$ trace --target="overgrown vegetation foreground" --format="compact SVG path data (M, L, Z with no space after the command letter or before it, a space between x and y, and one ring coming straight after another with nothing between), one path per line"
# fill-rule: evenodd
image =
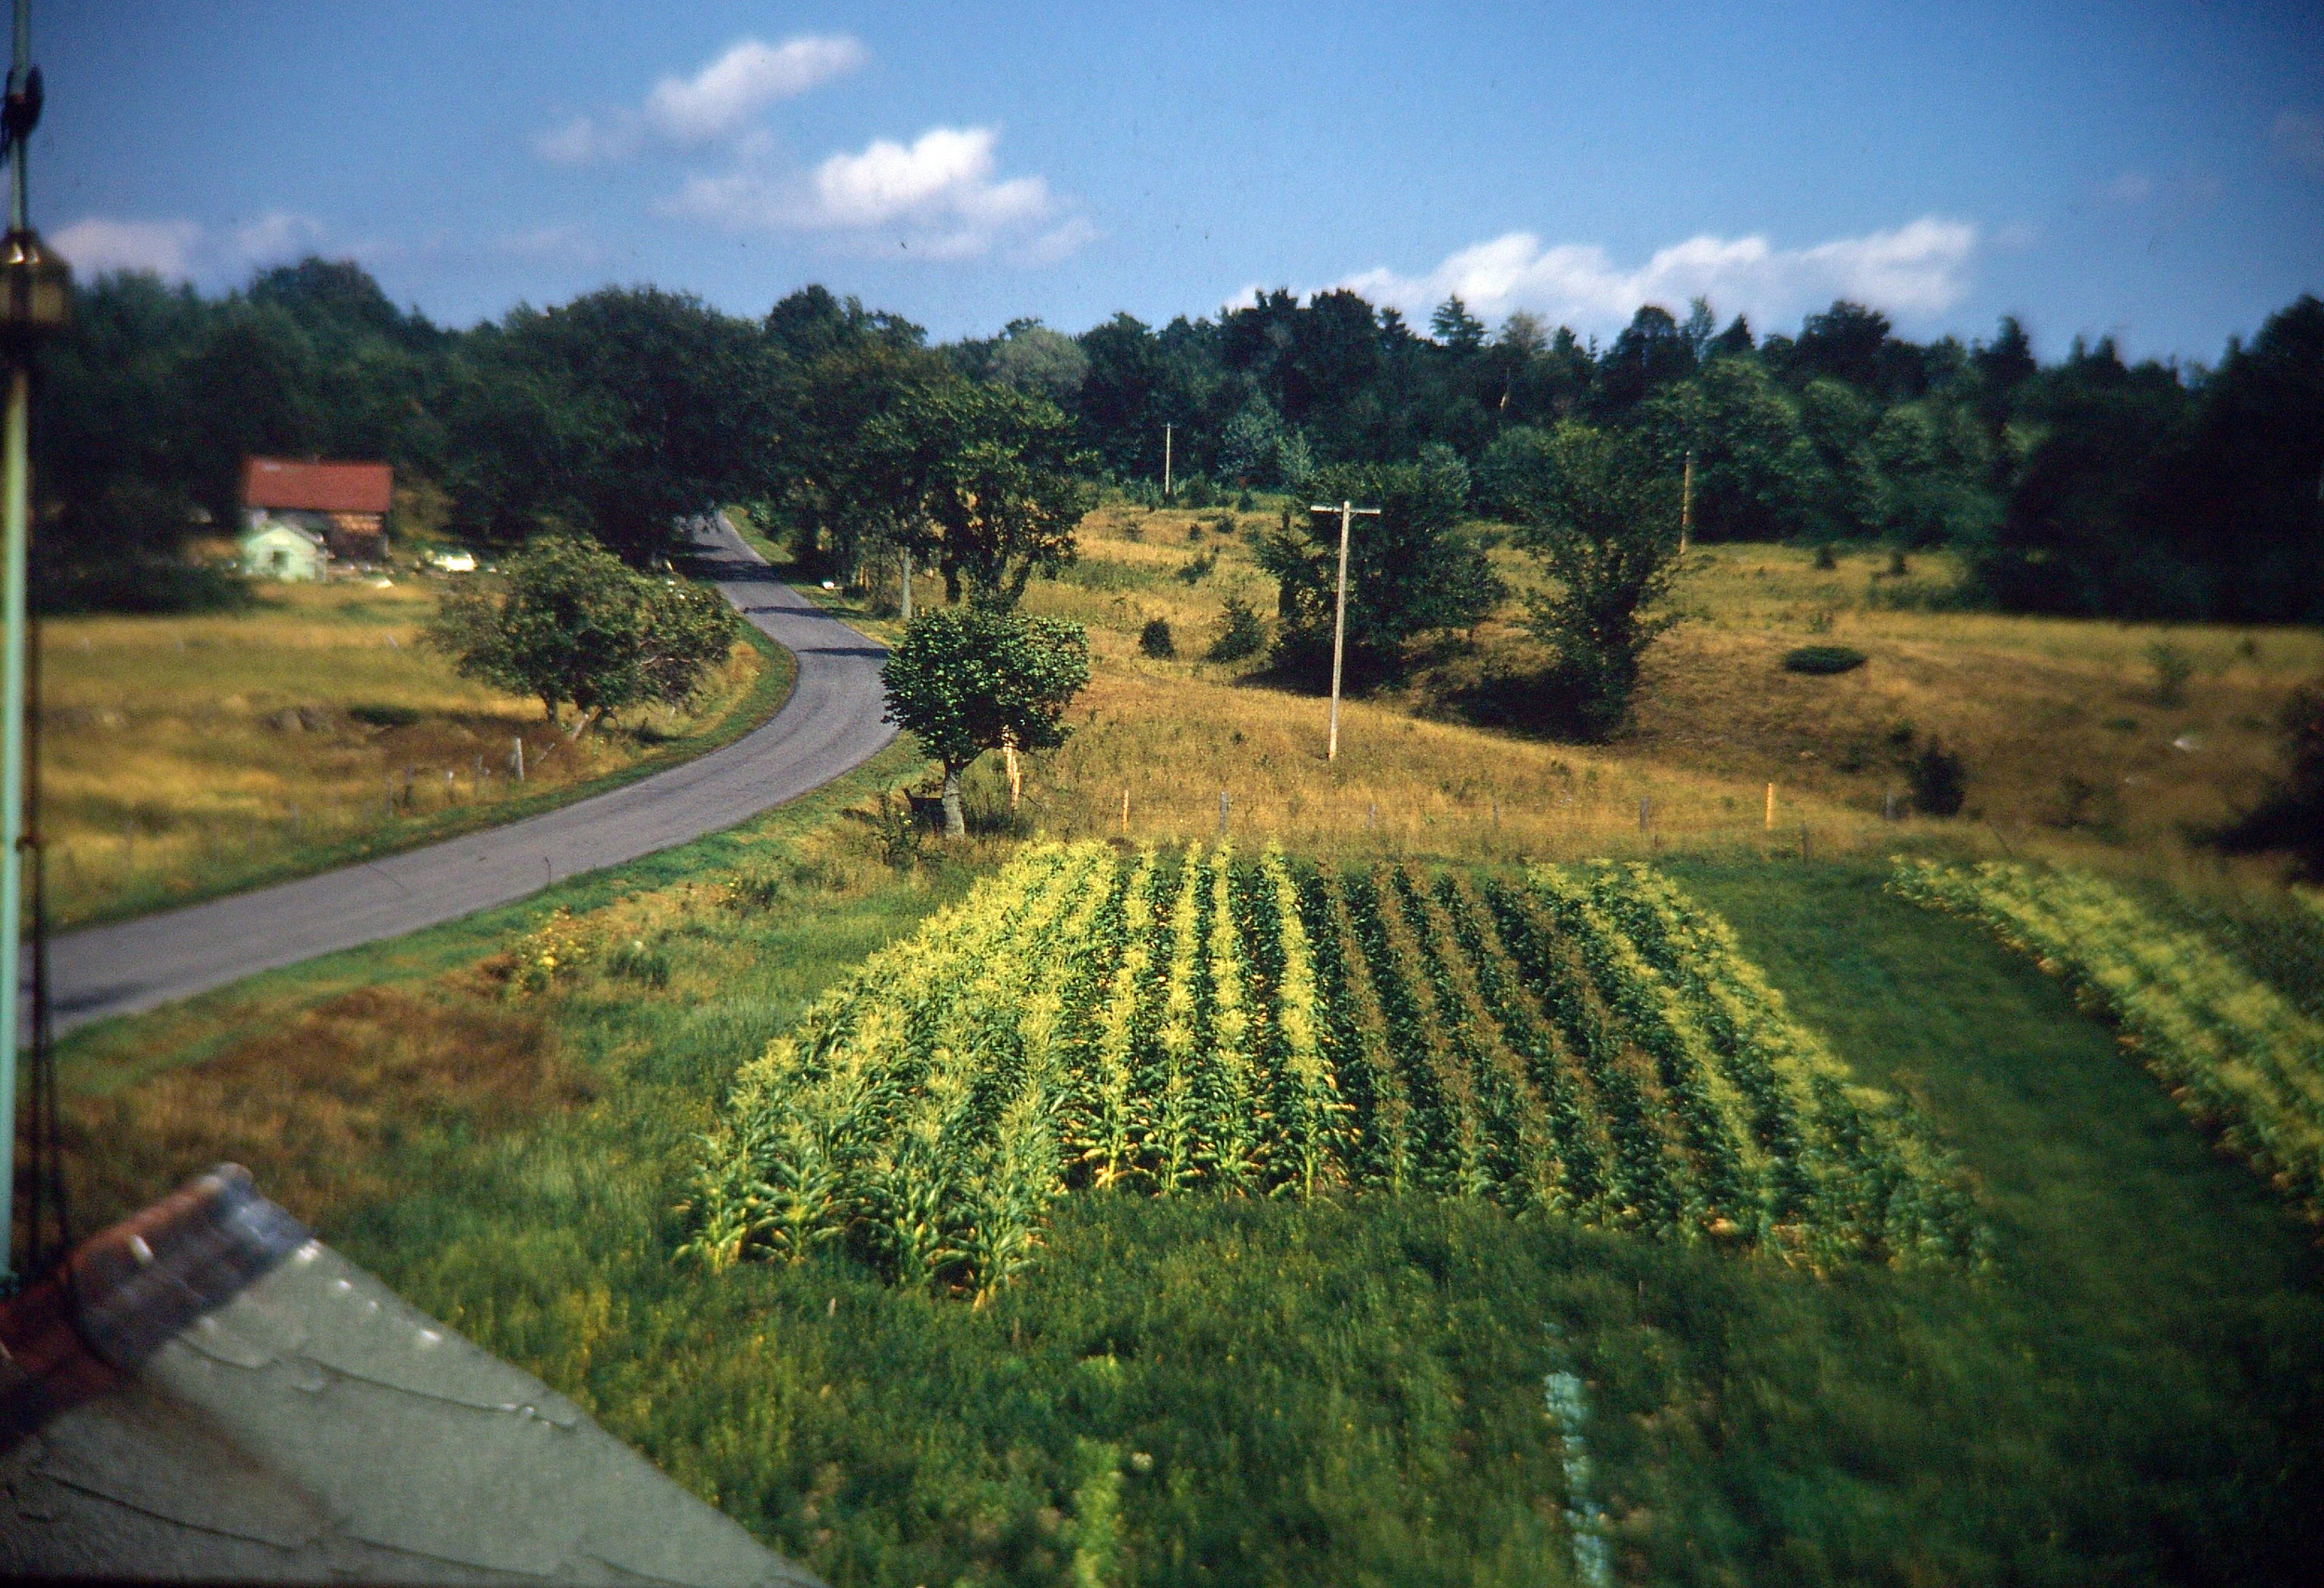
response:
M1576 1535L1603 1537L1618 1581L2304 1582L2324 1540L2324 1265L2268 1187L2216 1152L2057 982L1977 929L1886 893L1887 867L1745 857L1665 863L1686 900L1723 919L1789 1017L1954 1150L1987 1238L1985 1263L1809 1264L1507 1210L1491 1198L1341 1186L1313 1198L1087 1192L1053 1203L1040 1259L981 1307L901 1285L835 1242L793 1264L672 1262L697 1226L676 1209L744 1069L870 958L965 903L1013 849L978 837L921 866L891 867L870 797L914 767L901 748L839 787L752 824L510 907L75 1035L64 1056L81 1218L110 1217L220 1157L251 1163L264 1187L421 1305L569 1394L681 1481L837 1583L1555 1582L1577 1576ZM1473 897L1526 881L1506 865L1472 870L1408 854L1425 919L1440 875ZM2238 964L2317 963L2316 934L2283 923L2272 959L2236 939ZM1156 854L1165 915L1176 909L1183 862ZM1588 1484L1575 1489L1567 1435L1588 1441Z
M1967 1257L1976 1240L1969 1200L1900 1101L1864 1086L1788 1013L1724 927L1647 867L1481 879L1393 866L1337 877L1269 854L1239 867L1227 849L1123 859L1104 844L1033 845L970 899L868 960L744 1072L693 1193L691 1252L720 1268L746 1255L795 1261L839 1240L900 1281L989 1297L1034 1259L1052 1198L1067 1187L1310 1197L1353 1188L1485 1198L1520 1214L1770 1247L1816 1261Z

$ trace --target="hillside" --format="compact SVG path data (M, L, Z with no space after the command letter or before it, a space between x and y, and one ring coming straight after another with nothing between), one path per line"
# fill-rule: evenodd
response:
M1312 849L1556 856L1699 848L1797 849L1803 820L1812 844L1869 854L1922 845L2048 855L2173 876L2216 869L2186 832L2239 814L2279 776L2275 719L2292 688L2324 671L2324 636L2308 628L2128 624L1941 610L1958 570L1943 554L1913 554L1899 579L1886 552L1843 551L1823 571L1809 549L1761 545L1697 547L1672 602L1688 617L1649 653L1633 731L1605 747L1565 745L1511 721L1544 655L1507 609L1476 629L1474 652L1423 655L1408 682L1347 706L1339 763L1321 763L1324 705L1271 677L1264 655L1232 664L1203 661L1230 595L1271 615L1274 587L1254 566L1245 538L1281 510L1151 509L1112 499L1083 522L1076 563L1029 591L1026 608L1089 626L1097 677L1075 714L1076 739L1030 775L1026 821L1056 833L1120 832L1121 791L1129 789L1131 836L1197 836L1217 831L1219 793L1229 794L1229 831ZM1962 758L1967 803L1953 821L1883 821L1891 795L1910 818L1909 758L1934 742ZM1827 678L1784 671L1783 655L1806 643L1851 645L1870 658L1855 670ZM1179 659L1142 655L1140 634L1155 618L1169 624ZM1520 593L1534 580L1530 561L1503 548L1496 570ZM2183 658L2187 676L2175 694L2159 687L2155 648ZM2273 872L2265 861L2231 869L2263 891ZM874 607L858 601L843 609L878 627ZM1764 788L1776 785L1776 821L1769 832ZM942 599L934 579L920 580L920 602Z

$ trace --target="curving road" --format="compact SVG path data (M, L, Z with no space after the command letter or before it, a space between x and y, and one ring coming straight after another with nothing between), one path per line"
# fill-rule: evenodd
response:
M625 862L723 828L819 787L866 760L892 739L878 677L884 650L783 584L721 517L696 536L703 568L747 619L797 657L793 695L768 723L731 745L616 790L500 827L324 874L56 938L50 944L51 1009L59 1033L94 1020L147 1009L332 951L403 934L523 897L556 880Z

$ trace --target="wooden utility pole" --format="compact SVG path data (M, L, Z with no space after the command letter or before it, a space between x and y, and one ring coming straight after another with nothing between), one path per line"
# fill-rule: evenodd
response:
M1335 509L1328 505L1311 505L1311 512L1327 513L1336 511L1340 519L1327 749L1327 761L1336 761L1344 642L1344 627L1351 522L1353 516L1380 516L1380 508L1356 509L1345 499Z
M903 624L908 626L913 620L913 562L911 553L907 548L901 550L902 573L901 616Z
M1163 486L1163 493L1166 504L1172 498L1171 469L1172 465L1172 425L1165 424L1165 470Z
M1691 536L1691 508L1694 468L1692 449L1684 454L1683 475L1681 532L1679 550L1683 556L1687 551Z

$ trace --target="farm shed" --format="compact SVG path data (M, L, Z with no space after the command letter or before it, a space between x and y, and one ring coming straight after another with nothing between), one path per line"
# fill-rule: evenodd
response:
M236 540L240 571L246 576L289 582L317 582L325 578L329 555L324 536L292 523L263 520Z
M332 559L350 563L377 563L385 561L387 522L392 500L393 470L383 463L304 461L252 457L244 461L241 493L245 536L270 523L288 524L322 537Z

